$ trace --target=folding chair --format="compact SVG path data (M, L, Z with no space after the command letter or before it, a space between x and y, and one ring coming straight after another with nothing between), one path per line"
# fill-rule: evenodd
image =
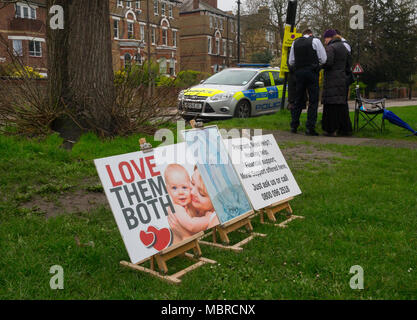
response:
M384 118L382 117L381 125L378 125L375 120L379 114L383 115L385 107L385 99L373 100L365 99L361 97L360 93L360 89L358 85L356 87L355 111L354 122L354 129L356 132L362 129L368 125L372 127L377 130L383 131L385 127L384 122ZM365 123L359 128L359 119L361 116L364 121L365 119Z

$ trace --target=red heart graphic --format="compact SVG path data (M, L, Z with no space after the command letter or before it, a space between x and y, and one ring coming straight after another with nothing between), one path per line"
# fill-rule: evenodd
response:
M147 232L155 233L156 237L156 241L153 246L156 250L161 251L166 248L170 246L172 244L173 238L171 230L167 228L160 229L160 230L152 226L148 227Z
M156 241L156 237L155 233L152 232L148 233L144 231L140 231L140 239L144 245L148 248L152 247Z

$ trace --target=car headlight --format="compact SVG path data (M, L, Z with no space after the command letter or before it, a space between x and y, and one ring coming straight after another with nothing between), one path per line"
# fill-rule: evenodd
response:
M184 98L184 94L185 90L184 90L180 91L180 92L178 96L178 100L182 100Z
M209 98L209 100L214 101L222 101L229 100L233 95L233 94L229 92L227 93L220 93L213 96Z

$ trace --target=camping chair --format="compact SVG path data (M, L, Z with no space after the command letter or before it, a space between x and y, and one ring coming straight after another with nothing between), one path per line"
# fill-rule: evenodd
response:
M358 131L362 129L368 125L372 127L377 130L383 131L385 127L384 122L384 118L382 117L381 125L378 125L375 120L379 114L383 115L385 107L385 99L373 100L365 99L361 97L360 92L359 86L357 84L356 89L355 109L354 124L354 130ZM359 118L361 117L365 120L365 124L359 127Z

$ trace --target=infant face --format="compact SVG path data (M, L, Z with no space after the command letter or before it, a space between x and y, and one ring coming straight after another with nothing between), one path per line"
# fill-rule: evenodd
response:
M166 177L166 181L169 195L170 195L174 203L184 207L184 206L188 205L191 201L191 182L187 172L182 170L172 170Z

